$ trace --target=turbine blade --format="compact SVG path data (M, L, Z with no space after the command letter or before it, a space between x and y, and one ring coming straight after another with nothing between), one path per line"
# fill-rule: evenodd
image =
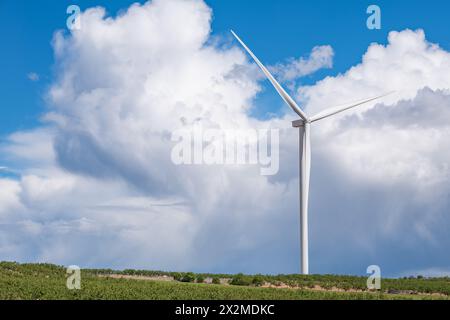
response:
M310 118L310 121L313 122L329 117L336 114L347 110L367 103L384 97L393 93L394 92L390 92L388 93L383 95L368 99L364 100L348 105L340 106L324 110L315 115Z
M297 104L287 93L277 81L271 74L268 70L245 44L231 29L231 32L234 36L249 54L254 60L270 81L279 94L283 99L293 110L295 112L305 121L307 120L307 116L300 108Z

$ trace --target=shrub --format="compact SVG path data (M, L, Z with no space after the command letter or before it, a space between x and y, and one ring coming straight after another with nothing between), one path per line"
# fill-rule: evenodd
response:
M264 284L265 280L263 276L261 275L257 275L253 277L252 284L256 286L262 286Z
M232 279L230 283L231 285L246 286L247 286L251 284L251 282L248 277L244 276L242 273L238 273L240 274L235 275Z
M178 281L182 281L183 277L183 275L181 273L177 272L173 273L172 275L174 279L174 280Z
M220 278L216 277L213 277L212 282L214 284L220 284Z
M199 283L203 283L205 280L204 276L200 275L197 275L196 282Z
M195 280L195 276L194 273L190 272L186 273L182 276L181 281L182 282L193 282Z

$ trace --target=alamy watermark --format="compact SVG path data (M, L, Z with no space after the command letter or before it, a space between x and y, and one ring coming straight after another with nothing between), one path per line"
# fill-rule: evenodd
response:
M66 25L69 30L80 30L81 28L81 10L79 6L77 5L71 5L67 7L66 12L66 13L70 15L67 19L66 21Z
M381 268L377 265L370 265L369 267L368 265L366 272L370 275L367 280L367 288L370 290L380 290L381 288Z
M66 285L67 289L72 290L80 290L81 288L81 268L75 265L72 265L68 267L67 266L66 273L68 276L66 281Z
M367 9L367 14L371 15L367 18L366 25L369 30L380 30L381 28L381 8L377 5L370 5Z
M279 129L250 129L234 130L204 129L200 126L196 126L191 129L182 129L174 131L170 139L176 143L172 149L171 157L172 162L177 165L260 165L260 174L265 176L277 174L279 169Z

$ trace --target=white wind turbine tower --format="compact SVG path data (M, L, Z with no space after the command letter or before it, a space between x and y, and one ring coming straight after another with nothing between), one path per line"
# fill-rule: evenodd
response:
M297 104L287 93L270 73L267 69L252 52L238 36L231 30L234 36L251 56L261 69L283 99L300 117L300 119L292 122L293 127L299 128L300 171L300 214L301 228L300 232L301 252L301 274L309 274L308 237L308 210L309 188L310 176L311 158L310 125L314 122L331 116L354 107L367 103L385 96L388 94L357 102L352 104L331 108L323 111L309 118L300 108Z

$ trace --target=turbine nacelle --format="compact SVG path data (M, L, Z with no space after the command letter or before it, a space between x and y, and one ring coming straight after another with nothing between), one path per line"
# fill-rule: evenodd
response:
M292 127L299 128L299 127L303 127L305 122L304 120L299 120L301 119L292 121Z

